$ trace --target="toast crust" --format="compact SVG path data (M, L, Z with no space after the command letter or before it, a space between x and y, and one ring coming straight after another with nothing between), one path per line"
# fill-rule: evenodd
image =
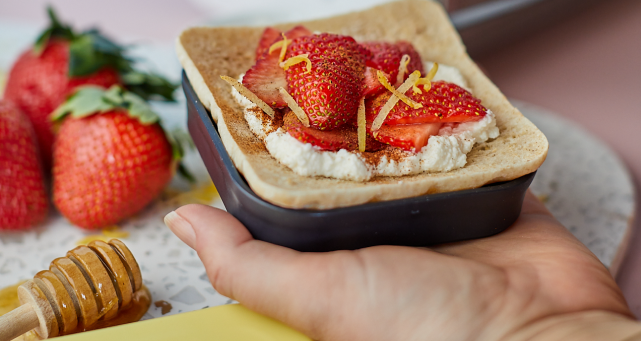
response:
M547 138L514 107L468 56L458 35L440 4L423 0L405 0L382 5L363 11L325 19L275 26L283 30L301 24L312 30L353 36L357 40L384 40L389 41L406 40L411 42L424 59L457 67L467 80L474 95L482 100L482 104L495 113L500 134L496 139L476 145L468 155L466 167L442 173L426 173L395 177L377 177L367 182L348 181L321 177L307 177L298 175L272 157L260 139L253 135L244 119L242 109L231 96L231 87L221 79L221 74L237 78L254 64L254 51L264 28L258 27L244 27L226 28L201 27L186 29L176 41L177 55L196 93L215 121L222 141L236 167L244 176L252 190L266 201L287 208L326 209L356 205L369 202L383 201L480 187L486 184L514 179L534 171L544 162L548 148Z

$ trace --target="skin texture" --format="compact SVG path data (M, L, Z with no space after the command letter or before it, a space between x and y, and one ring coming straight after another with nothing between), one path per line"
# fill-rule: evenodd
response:
M568 340L581 331L591 331L579 339L597 339L600 334L590 329L609 326L616 332L605 332L608 340L623 339L641 330L631 319L631 314L620 291L607 270L592 253L563 227L532 194L528 192L520 218L506 231L493 237L426 248L379 246L359 250L322 253L302 253L253 239L241 223L224 211L201 205L189 205L167 215L164 222L185 242L197 251L203 261L212 284L220 293L236 300L253 310L278 319L318 340Z

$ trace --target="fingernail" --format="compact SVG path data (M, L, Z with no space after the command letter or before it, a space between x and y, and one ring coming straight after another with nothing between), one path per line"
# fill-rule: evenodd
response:
M196 241L196 237L195 232L191 224L174 211L172 211L164 217L164 222L176 236L193 249L194 249Z

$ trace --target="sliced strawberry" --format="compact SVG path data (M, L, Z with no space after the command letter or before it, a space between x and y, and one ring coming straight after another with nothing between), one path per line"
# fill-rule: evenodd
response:
M440 123L425 123L421 124L402 125L388 126L384 125L375 133L375 139L381 142L406 150L414 152L419 152L423 147L427 145L430 136L437 135L442 124Z
M281 37L281 31L275 28L271 27L266 27L262 34L256 50L256 61L267 52L272 44L276 41Z
M286 102L281 97L278 89L281 87L286 88L287 84L285 76L285 72L278 64L279 54L275 52L271 54L266 54L258 60L254 66L245 73L242 83L246 87L258 97L269 105L275 108L279 108L287 106Z
M420 123L433 123L460 122L477 121L483 118L486 114L487 109L481 105L481 101L464 89L452 83L447 83L442 81L432 82L432 88L426 93L422 85L418 86L422 93L417 94L411 89L404 94L411 99L423 105L423 107L418 109L413 109L404 103L399 101L390 112L383 125L413 124ZM373 121L392 94L388 92L379 95L367 101L366 106L366 116L368 121Z
M324 150L337 151L341 149L352 150L358 150L358 137L356 128L348 124L332 130L320 130L313 128L303 126L293 112L289 111L284 116L284 127L290 135L304 143L309 143ZM366 151L373 151L379 150L384 145L370 137L366 139Z
M287 106L286 102L282 99L278 90L280 87L287 88L287 83L285 77L285 72L279 65L279 54L280 50L273 51L271 54L267 53L271 45L280 40L280 31L267 27L264 32L256 52L258 54L262 44L267 45L259 59L258 57L256 63L252 68L248 70L243 78L243 83L246 87L269 105L275 108L281 108ZM285 32L285 36L291 40L311 34L309 30L302 26L298 25ZM276 38L267 44L266 42L276 33Z
M407 67L408 71L405 76L405 80L413 71L419 70L423 76L425 73L422 60L419 53L415 49L411 43L404 41L398 41L396 44L402 54L406 54L410 56L410 61Z
M400 63L403 55L407 53L410 57L410 62L407 67L408 71L403 78L406 79L413 71L418 70L423 74L424 72L421 57L410 43L403 41L395 43L373 41L361 43L361 45L370 52L370 56L366 61L367 66L383 71L389 74L393 84L396 82Z
M306 62L300 63L291 66L286 72L289 92L301 108L305 111L309 118L311 126L323 130L330 130L338 127L353 119L356 115L359 101L362 94L365 65L365 61L358 44L352 37L324 33L324 34L301 37L292 41L286 59L299 55L306 54L311 63L311 71L307 73Z
M366 60L366 65L372 68L380 70L390 75L391 79L395 81L397 77L399 65L403 55L400 50L399 47L392 43L386 42L370 41L372 42L365 42L360 44L371 52L371 57Z
M305 36L309 36L313 34L310 30L305 27L301 25L298 25L285 32L285 36L290 40L294 40L294 39Z
M366 67L364 77L364 88L362 96L367 97L373 96L385 90L385 88L378 79L377 74L377 70L370 67ZM383 72L390 83L392 78L388 74Z
M281 35L281 31L275 28L271 27L266 27L262 34L257 47L256 52L256 60L257 60L270 50L269 49L276 41L282 40ZM298 25L285 32L285 36L290 40L303 36L310 35L313 33L302 25Z

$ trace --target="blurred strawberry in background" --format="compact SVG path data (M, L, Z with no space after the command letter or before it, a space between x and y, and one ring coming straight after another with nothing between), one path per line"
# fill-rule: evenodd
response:
M37 224L43 221L47 214L48 204L38 152L35 133L28 118L11 103L0 100L0 230L14 230L23 229Z
M176 85L157 75L135 71L133 64L133 60L126 56L126 50L103 36L95 29L77 33L70 27L60 22L53 10L49 8L50 25L38 38L32 49L25 51L15 63L9 73L4 96L6 100L12 102L29 117L36 131L45 169L49 169L51 162L51 154L54 137L53 127L49 117L52 111L61 104L70 93L79 86L91 84L107 88L115 84L120 84L145 99L155 96L171 101Z
M91 229L110 226L138 212L153 200L171 180L176 168L189 179L189 175L179 162L183 150L172 136L164 131L157 116L146 102L150 99L174 100L173 94L177 85L156 74L137 71L125 48L116 44L93 29L77 33L69 26L60 22L53 10L48 8L50 26L41 34L32 48L20 55L9 73L0 110L0 229L20 229L35 225L45 219L48 206L43 174L49 174L53 163L53 201L64 216L78 226ZM52 120L52 116L59 121L59 125Z
M54 146L53 191L53 201L62 214L74 224L87 229L100 228L115 224L139 211L158 195L171 179L183 153L181 146L159 125L159 118L141 97L118 86L114 86L107 90L95 87L82 87L53 113L53 119L63 120Z

